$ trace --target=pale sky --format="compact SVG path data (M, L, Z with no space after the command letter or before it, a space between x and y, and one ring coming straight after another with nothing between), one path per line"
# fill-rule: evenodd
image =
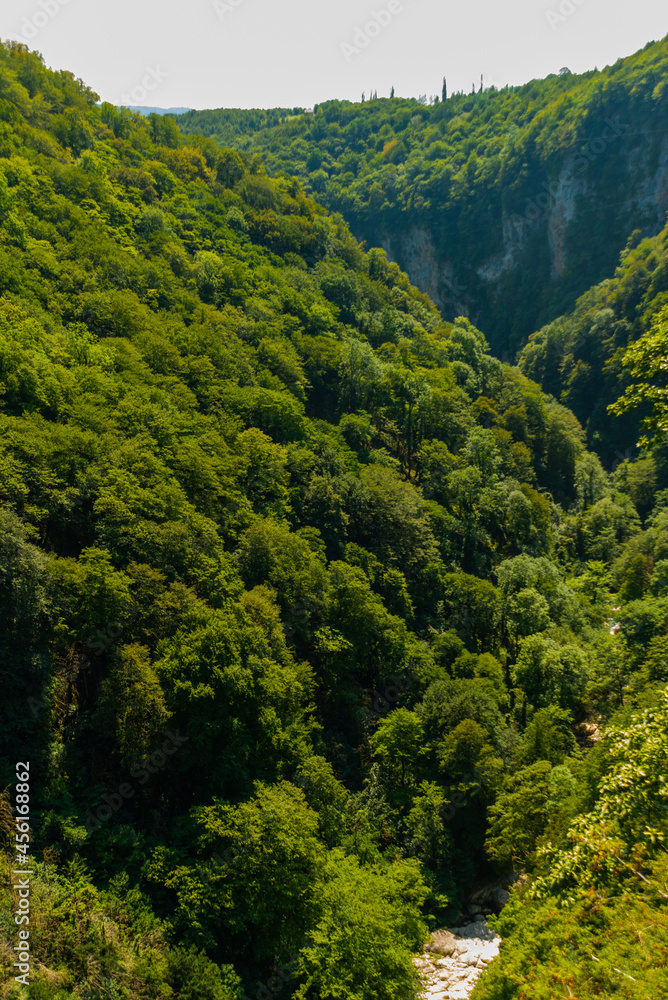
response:
M664 0L446 0L224 0L0 0L0 38L27 41L52 68L71 70L108 102L158 106L223 107L306 107L331 98L359 100L363 91L388 96L392 85L400 97L440 94L442 78L447 77L449 91L477 89L482 74L487 85L518 84L568 67L574 72L600 68L668 34L668 12Z

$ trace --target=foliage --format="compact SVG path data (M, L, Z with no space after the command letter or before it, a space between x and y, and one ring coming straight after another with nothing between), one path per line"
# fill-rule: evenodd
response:
M653 708L624 719L608 729L601 746L603 766L594 808L578 817L540 851L536 879L516 893L497 925L506 939L501 956L473 992L474 1000L498 1000L525 995L546 996L564 986L578 997L662 995L668 958L666 931L666 791L664 787L668 701L668 692L664 690ZM509 795L495 807L499 833L490 843L490 851L515 850L525 833L517 829L515 841L501 811L513 816L514 795ZM525 793L532 799L532 810L526 813L545 825L545 795L528 781Z
M514 355L536 331L572 307L579 295L611 274L630 232L656 233L665 222L661 195L641 199L637 191L656 185L667 110L665 80L668 41L664 38L605 68L579 74L562 72L518 86L484 86L477 92L452 94L432 105L394 96L355 103L333 99L317 106L312 114L224 109L189 112L176 118L182 134L208 136L250 158L259 155L272 174L298 178L321 203L349 220L355 235L373 247L385 247L423 289L429 290L449 320L465 312L484 330L497 356ZM586 324L557 321L557 333L577 327L564 348L547 354L548 365L564 361L560 380L569 405L584 422L591 407L591 386L600 400L601 355L613 357L606 341L624 339L623 326L638 323L632 307L606 319L606 291L596 294L601 302ZM635 305L652 286L651 296L666 290L665 266L657 272L651 263L636 270L637 289L627 286ZM592 435L605 421L604 408L609 396L592 413ZM394 273L378 250L373 263L377 273ZM605 381L615 377L617 358ZM545 390L559 396L546 382Z
M236 998L270 983L295 996L411 997L418 989L411 961L429 926L451 921L482 882L513 864L534 871L553 903L569 878L569 830L586 833L585 869L598 848L614 883L611 843L636 868L635 844L650 837L642 863L656 863L663 836L664 711L656 697L666 674L668 527L660 455L623 462L612 477L586 449L578 419L518 370L491 356L484 334L465 317L449 323L380 250L364 251L342 220L315 203L294 178L270 178L258 158L181 134L172 123L101 105L79 80L47 70L39 56L11 43L0 46L0 646L3 789L12 781L18 751L31 760L37 954L35 996ZM3 881L1 903L9 956L11 888ZM410 106L407 137L436 112ZM408 141L387 150L388 168L400 167ZM4 847L11 828L8 792L0 810ZM618 710L622 718L593 750L589 745ZM333 127L332 121L319 112L308 128ZM651 713L634 722L636 704Z
M573 311L545 326L530 336L518 359L522 370L576 413L585 428L589 446L595 448L608 468L618 468L636 453L639 419L648 419L647 428L654 435L658 429L662 388L660 368L661 311L665 306L668 290L668 226L657 235L644 237L639 230L629 238L613 276L592 287L579 298ZM655 418L650 417L655 400L659 405Z
M666 428L666 389L664 376L666 349L668 341L668 307L664 307L657 315L651 328L638 342L631 345L624 358L624 365L629 368L634 384L627 389L624 395L613 407L613 412L619 414L648 402L652 407L652 414L644 422L648 431L652 432L652 440L660 442L665 438ZM649 444L648 438L644 437L640 443Z

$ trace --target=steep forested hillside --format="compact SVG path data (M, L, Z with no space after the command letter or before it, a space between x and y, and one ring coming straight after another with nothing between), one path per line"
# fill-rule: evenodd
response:
M451 319L465 311L486 334L496 355L513 357L537 328L567 311L586 289L610 275L633 229L652 236L662 228L668 208L668 39L602 70L576 75L565 72L518 87L455 95L430 107L405 99L378 99L359 104L331 100L317 107L315 115L292 116L279 109L269 112L219 110L188 113L177 120L184 133L203 133L249 153L259 151L270 172L298 176L321 203L343 213L357 237L386 250Z
M602 992L622 969L653 996L660 996L665 938L629 957L611 946L637 916L643 926L663 919L668 598L668 478L649 454L606 475L574 415L521 372L491 357L483 333L463 317L450 324L381 250L363 251L343 222L310 200L295 179L269 179L260 162L205 139L183 139L171 119L96 106L96 96L69 73L48 71L37 55L9 42L0 47L0 615L2 896L1 903L3 996L55 1000L239 1000L244 996L331 1000L411 1000L420 990L411 959L430 929L475 912L472 896L493 882L529 878L502 917L505 950L478 988L497 1000L576 981L559 963L584 963L595 934ZM31 985L15 983L14 781L17 760L31 763Z
M650 330L656 316L668 302L668 227L657 236L643 240L639 231L632 234L614 275L586 292L578 301L574 310L533 334L518 358L520 369L576 413L586 430L589 446L600 455L608 467L635 454L638 437L638 411L621 418L611 416L608 409L620 396L629 383L630 374L623 364L626 348Z

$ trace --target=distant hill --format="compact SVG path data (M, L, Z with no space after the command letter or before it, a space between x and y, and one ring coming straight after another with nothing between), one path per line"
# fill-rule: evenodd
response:
M130 110L138 112L146 117L152 114L164 115L169 114L180 115L193 110L194 109L183 107L177 107L167 108L136 106L129 106Z

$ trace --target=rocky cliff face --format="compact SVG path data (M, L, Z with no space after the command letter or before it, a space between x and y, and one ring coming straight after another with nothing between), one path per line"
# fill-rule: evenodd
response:
M568 310L587 288L612 274L629 235L638 228L645 235L656 235L664 225L668 208L668 135L644 133L635 138L626 124L612 119L599 136L580 146L562 160L552 179L526 183L518 204L522 211L511 211L502 190L497 217L489 219L490 243L495 251L487 256L469 246L465 235L440 248L435 235L439 228L438 210L428 224L411 222L409 212L402 228L380 234L380 242L390 257L406 270L412 281L435 301L447 319L466 314L485 331L497 353L511 357L536 328Z

